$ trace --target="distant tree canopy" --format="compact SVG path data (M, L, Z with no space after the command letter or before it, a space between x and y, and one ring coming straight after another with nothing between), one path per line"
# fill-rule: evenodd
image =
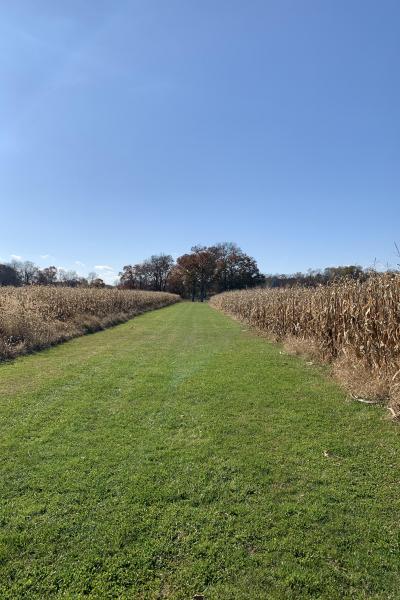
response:
M38 271L37 282L38 284L43 285L54 285L57 280L57 278L58 272L56 267L54 266L50 266L48 267Z
M192 247L191 252L182 256L177 259L173 274L175 289L170 290L177 292L182 288L185 295L193 300L198 296L202 302L208 295L232 289L239 289L261 285L263 281L263 277L258 268L255 260L243 252L235 243L221 243L209 247L199 246Z
M256 261L244 253L235 243L224 243L211 246L193 246L191 252L180 256L175 263L170 255L155 255L141 263L132 265L126 265L120 274L120 287L135 289L167 290L195 300L197 297L202 301L211 294L230 289L237 289L259 285L263 282L263 278L258 269Z
M255 259L246 254L234 243L220 243L210 248L210 251L215 255L216 261L216 291L220 292L232 289L240 289L248 287L252 287L264 283L264 276L260 273Z
M211 295L229 290L249 288L256 286L271 287L287 287L299 285L309 287L328 284L343 277L364 280L376 271L372 269L364 269L358 265L330 267L320 270L309 270L305 273L265 275L261 274L254 258L250 257L235 243L225 242L208 246L194 245L189 252L180 256L174 261L171 255L165 254L153 255L143 262L125 265L119 274L120 278L118 287L128 289L167 291L179 294L183 297L203 301ZM40 268L31 261L13 261L8 264L0 264L0 286L26 286L33 285L104 288L109 286L93 271L86 277L79 276L75 271L69 271L53 266Z
M98 277L96 273L91 273L87 278L79 276L75 271L68 271L52 266L41 269L31 261L14 261L9 264L0 264L0 286L27 286L31 285L50 286L85 287L107 287L103 280Z
M374 270L364 269L358 265L330 267L321 270L309 270L305 273L298 272L291 275L280 274L272 275L266 275L264 285L271 288L282 287L289 287L299 285L307 287L315 287L319 285L325 285L336 280L346 278L366 280Z
M18 274L14 268L10 265L0 264L0 286L19 286L20 282Z
M141 263L124 266L122 272L120 272L120 287L128 289L144 289L158 291L166 291L168 278L174 263L172 256L161 254L159 255L154 255Z

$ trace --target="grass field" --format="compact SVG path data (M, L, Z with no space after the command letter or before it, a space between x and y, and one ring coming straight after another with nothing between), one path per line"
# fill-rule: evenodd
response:
M197 593L208 599L311 598L336 599L351 598L398 599L400 586L400 428L388 420L383 408L352 402L324 375L324 371L288 355L206 305L183 303L143 315L127 323L0 366L1 524L0 559L0 595L1 599L90 598L190 599Z

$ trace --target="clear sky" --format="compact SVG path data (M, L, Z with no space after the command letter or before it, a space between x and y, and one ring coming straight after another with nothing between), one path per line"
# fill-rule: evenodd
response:
M18 0L0 3L0 258L8 261L13 254L43 265L53 264L85 273L95 268L111 280L123 265L163 251L178 256L195 244L234 241L256 258L264 272L287 272L347 263L371 264L374 260L395 263L394 241L400 242L400 6L399 0L76 0Z

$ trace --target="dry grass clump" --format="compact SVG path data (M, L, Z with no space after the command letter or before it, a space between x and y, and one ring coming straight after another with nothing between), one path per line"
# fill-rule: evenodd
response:
M286 343L288 348L297 353L306 353L333 364L335 374L355 396L374 398L378 400L389 399L394 412L400 415L400 274L378 274L364 282L349 280L336 282L330 285L313 288L258 289L228 292L213 297L210 302L212 306L253 326Z
M32 286L22 288L0 287L0 360L14 357L20 354L47 346L124 321L143 312L169 305L180 300L179 296L169 293L111 289L95 289L56 287L39 287Z

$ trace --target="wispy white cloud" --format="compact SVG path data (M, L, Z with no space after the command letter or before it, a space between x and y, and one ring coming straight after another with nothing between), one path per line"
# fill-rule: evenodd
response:
M50 254L42 254L44 255L40 255L41 260L42 259L46 259L50 258Z
M22 256L14 254L11 254L10 256L12 260L14 260L18 261L22 260Z
M113 267L106 265L95 265L95 269L99 270L100 271L113 271Z
M113 271L105 271L101 276L105 283L113 285L118 279L118 275Z
M82 262L78 260L76 260L75 263L75 265L82 267L85 267L85 263Z

